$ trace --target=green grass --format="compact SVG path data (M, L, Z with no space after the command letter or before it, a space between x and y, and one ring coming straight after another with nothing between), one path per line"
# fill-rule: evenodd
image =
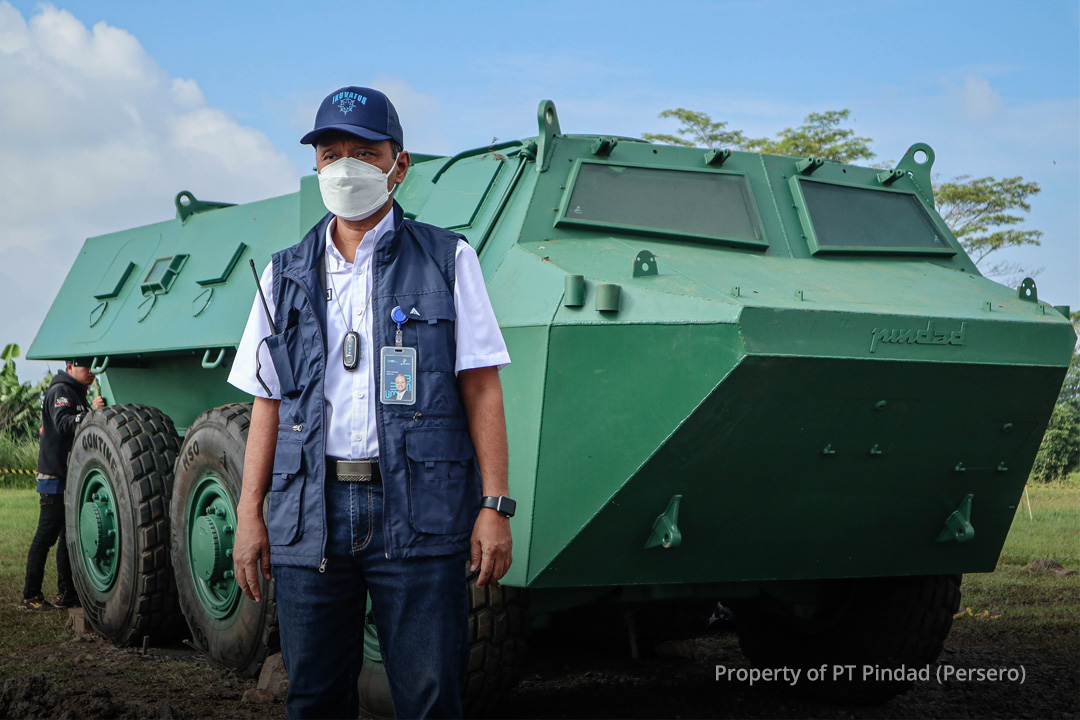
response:
M38 452L38 441L34 438L18 438L14 436L7 430L0 430L0 488L14 487L21 488L34 488L34 474L14 474L3 471L12 469L32 471L36 468L36 464Z
M66 626L67 612L27 613L15 607L22 596L27 552L37 524L39 503L37 493L30 489L1 489L0 494L0 654L11 654L24 647L34 646L72 637ZM43 591L47 598L56 595L55 548L50 553L43 585Z
M958 618L953 625L953 640L1015 645L1040 650L1063 650L1075 653L1080 647L1080 552L1080 492L1074 475L1056 486L1034 486L1029 488L1031 514L1029 518L1027 499L1022 499L994 573L965 575L962 589L962 608L969 608L973 614ZM1030 563L1047 560L1056 562L1069 569L1078 570L1077 574L1059 576L1048 570L1028 570Z

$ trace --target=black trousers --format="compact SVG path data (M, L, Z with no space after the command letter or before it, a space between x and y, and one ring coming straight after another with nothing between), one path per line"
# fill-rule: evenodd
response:
M76 597L65 537L64 496L60 494L40 494L40 510L38 526L29 549L23 593L23 598L30 598L42 594L42 584L49 551L52 546L58 543L56 555L57 569L57 586L58 594L66 598Z

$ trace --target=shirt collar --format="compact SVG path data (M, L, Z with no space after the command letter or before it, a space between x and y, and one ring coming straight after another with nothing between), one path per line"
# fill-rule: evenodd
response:
M369 254L374 246L393 230L394 224L394 212L392 208L376 226L367 232L357 250L357 259L362 254ZM332 238L332 234L337 222L337 216L327 223L324 241L327 256L330 260L331 270L338 270L352 266L351 262L347 263L334 244Z

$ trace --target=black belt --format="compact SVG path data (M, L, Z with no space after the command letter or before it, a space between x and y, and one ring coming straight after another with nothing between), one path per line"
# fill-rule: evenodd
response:
M378 463L378 458L373 458L362 460L349 460L327 457L327 475L341 482L355 482L360 483L381 482L381 475Z

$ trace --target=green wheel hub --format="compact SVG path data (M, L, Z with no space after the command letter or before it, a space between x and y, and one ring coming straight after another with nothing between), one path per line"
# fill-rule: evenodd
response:
M363 655L365 663L369 662L380 663L384 663L381 653L381 648L373 618L369 609L365 616L365 621L363 639ZM370 606L370 597L367 602Z
M188 534L188 553L191 575L198 599L208 614L219 619L228 617L236 607L239 591L232 568L232 559L236 520L233 504L224 485L219 478L212 474L207 474L196 483L186 515Z
M80 546L88 580L92 587L100 592L107 592L115 582L119 565L119 550L121 546L115 497L109 479L98 469L92 469L86 474L81 485L79 521L78 525Z

